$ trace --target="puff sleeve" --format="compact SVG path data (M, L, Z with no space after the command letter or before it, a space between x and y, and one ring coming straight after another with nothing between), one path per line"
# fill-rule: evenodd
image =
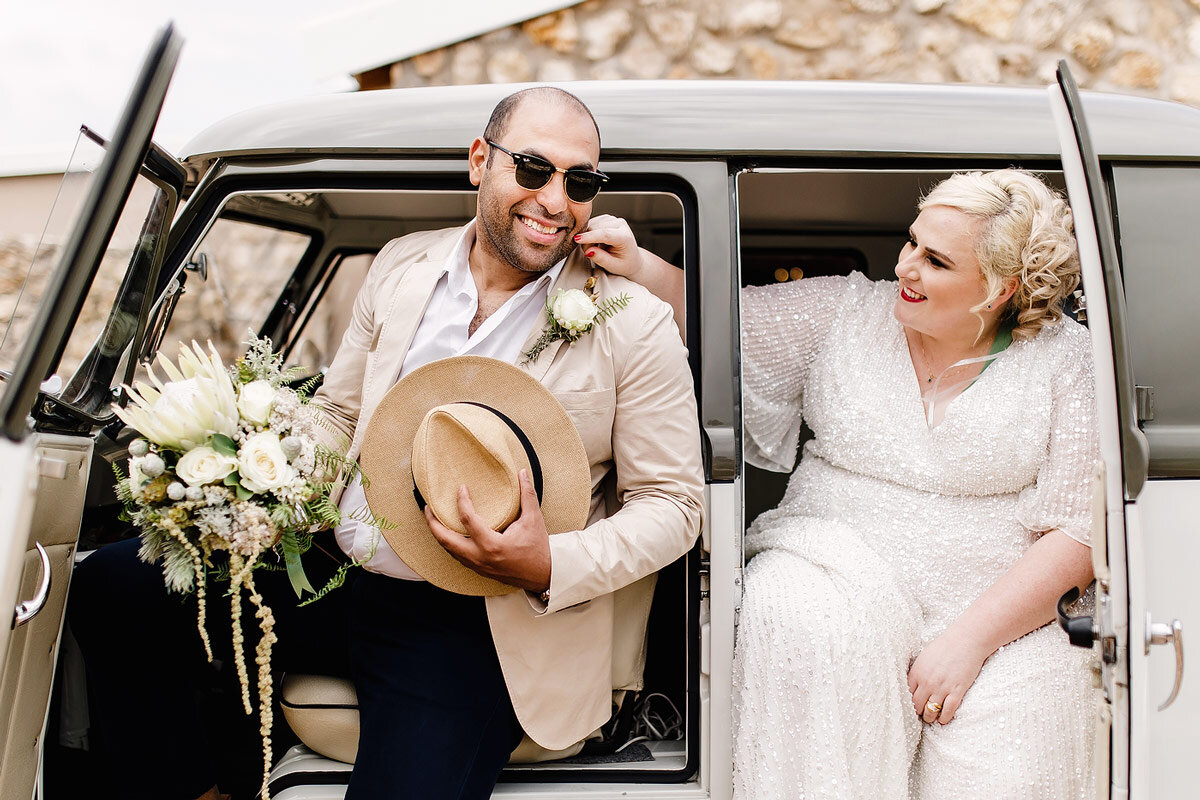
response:
M851 292L855 281L866 283L861 274L849 277L817 277L781 284L743 288L740 294L743 420L744 430L743 445L745 461L759 468L788 473L794 466L802 420L801 410L804 388L814 359L833 327L846 295Z
M1052 380L1051 428L1045 457L1039 469L1035 484L1025 489L1018 501L1017 521L1032 532L1043 533L1057 529L1079 542L1090 545L1091 519L1091 482L1099 452L1093 359L1087 330L1067 320L1057 331L1043 331L1042 335L1052 334L1059 351L1057 355L1060 367Z

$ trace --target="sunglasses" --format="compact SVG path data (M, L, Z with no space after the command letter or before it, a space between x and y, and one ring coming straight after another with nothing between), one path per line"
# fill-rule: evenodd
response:
M510 156L514 161L516 183L521 187L528 190L538 190L547 185L556 173L562 173L565 195L573 202L584 203L592 200L599 192L603 183L608 182L608 176L600 172L577 168L564 169L555 166L550 162L537 156L510 151L487 138L487 144Z

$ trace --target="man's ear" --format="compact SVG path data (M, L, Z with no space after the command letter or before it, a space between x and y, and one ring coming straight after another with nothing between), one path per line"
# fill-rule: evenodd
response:
M484 138L478 136L471 144L468 157L469 179L472 185L479 186L485 169L488 156L489 148Z

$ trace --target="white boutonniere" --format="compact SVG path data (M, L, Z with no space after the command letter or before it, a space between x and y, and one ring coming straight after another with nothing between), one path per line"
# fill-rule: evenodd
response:
M596 324L612 317L629 303L630 298L624 293L600 302L597 295L580 289L560 289L548 296L546 304L548 323L541 335L523 355L522 365L537 360L543 350L556 340L563 340L570 344L590 332ZM593 290L597 279L593 275L585 284L585 290Z

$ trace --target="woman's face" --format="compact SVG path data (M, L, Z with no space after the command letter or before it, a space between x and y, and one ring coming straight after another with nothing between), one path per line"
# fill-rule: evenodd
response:
M929 206L922 211L910 227L909 239L902 249L895 270L900 286L893 314L901 324L936 339L973 341L979 330L979 318L969 310L986 299L987 289L975 253L975 244L984 222L957 209L945 206Z

